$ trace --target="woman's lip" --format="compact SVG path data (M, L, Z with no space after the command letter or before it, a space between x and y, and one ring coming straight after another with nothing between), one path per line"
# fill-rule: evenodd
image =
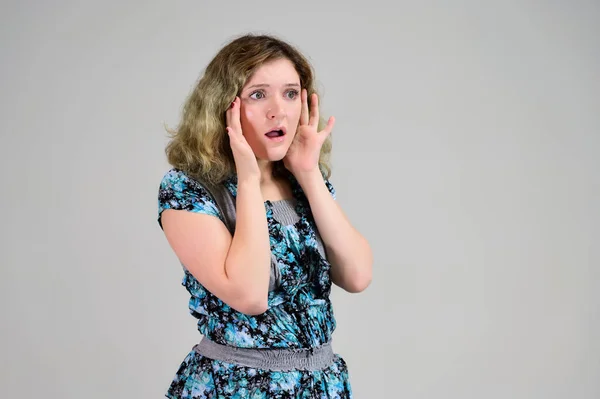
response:
M286 135L286 134L285 130L281 129L275 129L273 130L268 131L270 132L265 133L265 136L269 137L267 138L271 138L282 137ZM272 132L277 132L277 134L275 135L269 135L270 133L274 133Z
M285 136L286 132L287 134L286 129L284 126L277 126L264 133L266 134L275 131L282 131Z
M266 135L265 136L268 140L276 142L280 142L285 140L285 133L279 136L275 136L271 137Z

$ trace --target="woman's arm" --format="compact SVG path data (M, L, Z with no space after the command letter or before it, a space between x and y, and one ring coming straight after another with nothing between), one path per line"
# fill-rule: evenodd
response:
M267 307L271 255L267 222L259 180L239 181L236 202L236 227L233 238L222 222L214 216L195 213L183 210L164 210L162 217L162 227L169 243L179 259L190 273L208 290L235 310L247 314L260 314L266 311Z
M368 242L352 225L337 202L331 194L320 172L317 170L309 174L296 177L308 199L318 230L326 248L328 259L332 266L331 271L332 282L347 291L354 293L360 292L367 288L372 278L372 251Z
M246 292L248 303L253 313L261 313L266 312L269 289L271 258L271 252L268 225L265 208L260 186L260 180L256 179L238 180L236 203L236 226L225 264L225 273L230 281L234 282L236 289L242 292Z

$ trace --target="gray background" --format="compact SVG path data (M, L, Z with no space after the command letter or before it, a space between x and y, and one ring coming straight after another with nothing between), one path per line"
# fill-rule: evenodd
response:
M361 296L333 291L338 321L334 347L348 360L356 398L600 398L599 290L600 188L600 4L590 1L486 1L365 3L287 2L105 1L4 1L1 10L1 152L2 188L0 397L7 398L161 398L182 359L199 337L187 307L188 295L180 285L181 269L156 222L157 185L168 167L162 152L167 139L162 123L176 126L182 102L207 62L231 37L250 31L275 33L297 45L313 61L323 92L323 114L336 116L333 182L345 211L371 241L375 253L374 282Z

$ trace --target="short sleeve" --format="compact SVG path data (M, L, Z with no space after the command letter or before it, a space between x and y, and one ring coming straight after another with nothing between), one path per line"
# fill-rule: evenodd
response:
M182 170L172 169L166 173L163 177L159 187L158 198L158 223L162 228L161 219L162 212L167 209L182 210L215 216L222 220L216 204L207 190L198 182L190 178Z
M326 178L325 183L334 200L336 199L336 192L334 187L332 183L327 179Z

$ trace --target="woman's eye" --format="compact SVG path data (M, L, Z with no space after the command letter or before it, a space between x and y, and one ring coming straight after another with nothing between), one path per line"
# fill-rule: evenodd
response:
M250 98L255 99L260 99L264 97L264 93L263 93L260 91L254 91L250 96Z
M291 99L293 99L297 97L299 93L298 92L297 90L291 90L287 92L287 97Z

